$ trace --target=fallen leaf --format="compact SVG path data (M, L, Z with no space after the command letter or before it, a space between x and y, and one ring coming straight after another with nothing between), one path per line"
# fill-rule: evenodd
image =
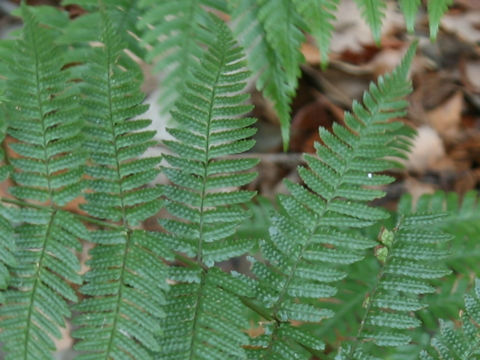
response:
M452 141L458 138L459 134L459 129L461 121L461 116L464 102L463 93L458 90L455 94L437 107L427 112L426 117L427 123L436 130L441 137L449 141Z
M442 19L441 24L445 30L455 34L460 38L467 42L475 44L480 42L480 30L479 26L480 18L480 11L476 10L472 11L466 11L462 13L450 14L445 15Z

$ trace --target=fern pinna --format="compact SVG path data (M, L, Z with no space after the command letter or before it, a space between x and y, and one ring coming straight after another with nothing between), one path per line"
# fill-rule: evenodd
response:
M247 336L241 331L248 326L240 296L254 296L250 283L241 276L234 276L212 268L215 262L223 261L247 252L254 243L246 239L236 239L235 230L250 214L240 205L249 201L256 193L235 189L252 181L257 175L249 170L257 163L257 159L235 159L228 156L249 150L255 142L248 138L256 132L251 126L256 120L240 117L252 108L244 103L249 95L238 94L245 86L245 81L249 74L246 70L242 50L235 42L228 27L219 20L212 18L214 43L205 56L191 81L186 83L186 89L172 114L178 124L177 128L168 130L175 139L164 142L175 153L164 157L170 166L165 167L164 172L173 184L166 186L163 191L167 199L166 208L174 219L162 219L161 224L166 231L162 238L175 250L182 252L195 259L182 261L186 266L172 267L170 275L174 284L169 292L165 309L164 334L160 339L161 348L157 358L162 360L185 359L245 359L241 345L247 342ZM224 188L233 188L230 192Z
M461 317L462 326L459 328L452 322L441 321L440 333L433 338L431 342L431 347L425 350L421 353L420 360L469 360L480 359L480 279L475 279L475 285L470 294L465 294L465 311Z
M138 65L123 52L124 47L120 37L115 36L110 19L103 13L104 28L101 46L93 47L88 55L89 62L85 64L82 87L86 137L85 148L89 151L90 159L86 172L89 176L86 197L87 203L82 206L91 216L109 222L110 226L92 232L91 241L97 245L90 251L91 258L86 264L91 268L85 275L85 283L80 290L87 297L74 309L82 313L74 319L74 323L80 326L73 335L81 340L74 348L86 352L77 359L151 359L151 352L160 350L156 337L160 330L159 319L163 316L162 305L166 288L166 266L161 259L169 256L162 242L155 235L135 228L138 223L159 211L162 204L158 187L144 187L160 173L157 165L161 159L145 157L138 159L152 143L153 132L143 130L151 121L133 118L145 113L147 106L141 104L144 96L139 90L141 75Z
M388 121L404 113L406 104L403 99L410 91L410 83L407 79L407 72L415 50L412 45L401 65L390 75L380 79L378 85L371 84L369 93L364 94L364 106L354 103L353 112L345 115L346 128L335 123L332 133L321 127L320 134L323 144L316 143L317 157L310 155L304 156L310 168L300 168L299 173L307 187L289 182L285 184L292 194L279 197L280 212L273 217L270 238L261 244L262 254L267 263L256 261L253 266L253 271L260 281L258 297L271 312L265 335L255 338L249 348L252 358L306 358L323 348L323 343L300 328L291 326L291 321L318 322L332 315L330 310L326 310L315 299L333 297L337 291L333 283L347 276L344 266L363 259L363 250L375 246L375 242L362 236L354 236L347 232L347 228L360 228L368 226L388 216L383 210L366 205L367 201L384 196L382 191L365 187L365 185L381 185L393 181L392 177L375 174L390 168L396 164L385 156L401 156L404 149L408 146L410 131L405 131L403 123Z
M85 155L81 148L82 140L77 95L74 83L68 81L69 70L63 70L62 51L54 45L51 32L39 24L26 8L22 6L22 13L25 23L21 38L15 41L14 54L1 60L8 63L9 69L5 97L9 118L7 134L17 140L8 146L17 154L9 160L13 167L11 176L17 185L11 188L11 195L25 202L45 203L44 208L34 207L7 211L11 221L19 225L15 227L15 256L18 264L12 264L9 289L4 292L4 302L0 308L0 336L7 359L50 359L50 353L55 347L52 337L60 338L59 327L65 327L64 318L71 315L67 302L77 302L77 296L70 284L81 284L81 278L78 274L80 265L72 250L80 247L79 238L88 238L88 234L82 224L71 215L61 210L60 206L79 196L83 184L81 180ZM9 230L2 220L2 230ZM8 232L2 232L2 236L9 236Z

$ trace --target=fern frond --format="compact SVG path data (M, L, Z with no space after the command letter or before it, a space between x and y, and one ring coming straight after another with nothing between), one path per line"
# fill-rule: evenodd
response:
M400 0L399 3L400 8L404 15L406 26L408 32L412 33L414 32L415 24L416 17L421 3L421 0Z
M416 209L420 212L446 212L447 216L436 226L452 236L449 255L443 261L447 267L453 271L455 275L432 283L437 289L436 293L425 296L424 301L430 306L426 309L418 314L426 328L434 330L438 327L438 318L454 318L463 307L463 296L472 278L477 275L477 269L480 258L480 204L478 200L478 193L474 191L467 193L461 198L455 193L446 193L439 191L434 194L423 195L416 201ZM411 201L407 195L400 200L400 205L409 208Z
M438 32L440 21L442 17L453 3L453 0L428 0L427 7L429 19L430 37L433 42L436 39Z
M369 26L370 26L374 40L379 45L381 41L381 30L384 18L385 18L386 4L385 0L355 0L361 12L362 16Z
M88 234L81 224L69 214L57 209L79 195L83 187L82 177L85 155L81 148L82 140L76 86L68 81L69 73L63 68L62 53L55 45L51 30L40 26L35 18L26 7L22 6L24 25L22 36L16 43L11 56L3 59L9 67L5 97L9 116L7 133L18 141L8 145L18 156L10 159L13 169L11 176L17 185L11 188L11 194L25 202L42 202L46 204L43 210L22 208L12 212L15 216L8 220L18 225L15 229L15 256L18 264L12 264L9 288L4 294L5 301L0 310L0 339L3 343L7 359L52 359L51 351L55 349L52 337L60 338L59 327L65 327L64 318L71 315L67 302L75 302L77 297L70 284L81 284L79 261L71 250L79 248L78 238L88 239ZM5 246L11 248L11 227L2 220L2 236Z
M274 0L258 2L254 0L238 0L235 4L232 15L235 32L247 53L249 68L257 78L256 86L268 100L272 101L280 122L284 149L287 149L289 142L291 101L298 84L297 79L300 73L299 64L304 60L299 50L303 39L300 29L301 24L298 15L291 1L284 0L278 1Z
M440 278L450 273L442 261L448 254L444 247L450 236L435 229L435 224L441 222L446 217L446 213L408 213L401 215L395 228L391 231L384 229L379 239L382 244L376 250L376 256L382 264L375 284L371 291L364 301L365 312L357 334L355 344L347 351L342 350L339 359L362 359L361 354L369 353L362 345L374 343L379 346L392 347L408 344L411 340L410 331L422 323L412 314L426 306L418 298L426 292L418 290L423 287L428 289L430 280Z
M253 180L257 174L249 171L258 161L254 159L236 159L229 156L251 149L255 141L248 138L256 132L251 126L256 119L240 117L252 108L244 104L249 96L238 93L244 89L248 75L242 49L236 44L228 27L221 21L212 18L215 25L213 34L214 44L205 55L200 66L194 73L193 81L187 83L185 91L172 114L179 127L168 131L176 139L164 142L175 154L164 156L169 165L163 171L173 184L165 187L164 192L167 199L166 208L174 218L159 220L167 233L162 236L172 248L195 258L192 266L171 268L172 279L175 283L169 292L166 309L167 317L164 322L165 333L161 340L161 350L157 358L162 360L199 359L246 359L241 345L248 340L242 331L248 324L243 314L245 308L238 296L253 296L253 291L249 281L220 271L213 267L214 262L223 261L242 254L252 248L253 242L235 237L236 228L250 215L241 205L248 202L256 193L237 189Z
M328 65L328 57L330 48L330 44L334 29L333 23L336 18L335 12L336 13L339 2L339 0L293 0L296 6L300 15L302 16L315 40L320 51L322 67Z
M354 102L353 114L347 113L345 117L347 126L334 125L332 133L321 127L320 134L323 144L316 144L317 156L304 155L309 168L300 168L299 173L306 186L302 186L289 182L285 183L292 195L278 197L282 211L273 217L270 238L261 244L262 254L267 263L255 262L252 270L260 281L259 298L271 312L271 318L275 320L263 340L255 342L251 349L253 356L269 359L280 357L287 350L300 358L308 358L308 349L319 350L323 347L317 341L313 348L308 344L310 337L288 335L299 330L290 326L291 321L318 322L333 315L331 311L323 307L315 299L333 297L337 288L332 284L346 277L345 267L364 258L363 250L375 246L375 242L366 237L349 233L347 228L361 228L371 225L388 216L384 211L368 206L366 202L385 195L382 191L363 187L367 185L383 185L392 181L392 177L375 174L396 165L390 160L385 160L386 156L401 156L405 144L399 135L399 129L403 128L403 123L388 121L405 112L406 102L402 99L412 90L406 77L415 49L412 45L401 65L390 75L379 79L378 85L371 84L369 93L364 94L364 106Z
M461 328L457 328L452 322L441 321L440 333L432 339L430 352L423 351L420 357L421 360L467 360L480 359L480 280L477 278L475 282L475 286L471 294L465 294L465 313L461 316L462 324Z
M145 33L142 40L153 48L146 55L147 61L154 62L156 72L165 72L161 82L161 94L159 100L165 112L169 111L184 90L186 82L192 80L192 71L198 66L198 62L204 52L203 45L212 45L212 39L209 35L208 28L213 27L207 7L223 12L227 11L226 2L218 0L164 0L160 2L153 0L140 0L139 4L145 13L138 25Z
M73 320L79 327L73 335L81 340L74 348L86 352L77 359L151 359L151 351L159 351L159 346L155 336L160 332L159 319L164 315L161 307L167 287L166 278L166 267L161 258L169 257L165 247L154 234L133 227L158 211L162 205L159 189L144 187L158 176L159 158L138 158L152 143L153 132L144 130L150 121L131 118L144 114L147 106L141 104L144 96L139 90L141 75L138 65L123 52L124 46L111 23L107 14L103 13L103 46L90 48L89 61L85 68L83 88L84 98L82 103L85 113L86 127L84 131L87 138L84 144L92 158L86 172L91 177L87 184L91 191L86 194L87 203L82 206L91 216L119 224L114 228L94 231L91 237L96 246L90 251L91 258L87 263L91 269L85 274L85 285L79 290L88 297L75 307L81 314Z

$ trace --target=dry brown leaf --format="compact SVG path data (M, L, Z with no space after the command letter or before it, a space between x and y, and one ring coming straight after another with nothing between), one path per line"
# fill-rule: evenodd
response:
M428 126L423 126L418 129L417 128L418 134L414 140L412 149L405 164L405 166L408 170L420 173L436 168L439 162L446 157L446 153L443 141L434 129Z
M480 11L476 10L471 11L466 11L462 13L450 14L446 14L442 19L441 24L444 29L448 31L457 35L457 36L465 41L475 44L480 42L480 30L478 26L480 19Z
M448 141L452 141L458 138L459 134L459 129L461 121L461 116L464 103L463 93L461 91L457 91L454 95L449 98L437 107L427 112L426 117L428 124L436 130L440 136Z

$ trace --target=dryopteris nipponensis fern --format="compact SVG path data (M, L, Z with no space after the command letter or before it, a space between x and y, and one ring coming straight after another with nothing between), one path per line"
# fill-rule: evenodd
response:
M465 312L461 314L461 327L457 327L454 323L442 321L440 327L440 333L433 338L431 342L431 348L421 353L420 360L469 360L480 359L480 281L477 277L475 281L475 286L471 293L465 295Z
M160 159L156 157L137 159L152 143L153 132L143 130L151 122L147 120L131 119L144 113L147 107L141 104L144 96L139 90L141 75L137 64L126 56L121 38L115 34L109 18L103 14L103 27L102 46L92 48L85 69L82 86L86 141L85 146L89 152L90 160L86 172L89 176L88 184L87 203L82 206L91 216L117 224L115 228L100 229L92 233L91 241L97 245L90 251L91 258L86 264L91 268L85 275L85 283L80 290L86 297L75 309L81 312L73 321L81 327L74 332L75 337L82 339L74 348L88 352L77 359L151 359L151 353L161 349L156 338L160 330L160 318L164 315L161 307L164 301L164 293L167 288L166 277L166 266L161 259L169 256L165 244L154 234L133 227L158 211L161 207L159 188L144 187L160 173L157 167Z
M246 359L241 345L248 341L242 330L249 326L239 296L254 296L248 281L241 277L224 273L212 267L214 262L227 260L247 252L253 244L249 239L238 239L234 236L236 229L250 215L240 205L249 201L256 193L235 189L250 182L256 177L256 173L248 171L257 163L257 159L230 159L229 156L249 150L255 142L249 139L256 131L252 126L256 119L240 117L251 109L251 105L245 105L248 95L240 94L249 75L241 48L234 41L230 31L224 23L212 17L214 44L205 55L190 81L185 84L184 94L172 114L179 126L168 131L176 139L164 142L175 154L164 156L170 166L164 168L164 172L173 184L165 187L164 192L167 199L166 208L174 218L160 220L167 233L162 238L175 250L184 252L194 258L186 267L172 267L170 274L174 283L169 292L165 309L167 316L164 322L164 336L160 338L161 349L157 357L162 360L177 359Z
M59 208L79 195L83 187L82 179L85 154L81 148L82 138L77 95L73 83L68 82L68 70L62 70L62 52L54 44L49 30L39 26L27 9L23 6L24 27L21 39L16 40L15 51L11 56L1 60L8 62L9 69L5 96L9 115L8 134L16 140L10 147L18 156L9 160L13 166L12 177L17 185L10 188L12 195L27 202L31 201L45 203L44 208L20 209L14 218L15 223L21 223L15 229L15 256L18 264L10 263L12 269L9 289L4 292L4 302L0 308L0 339L4 344L3 350L7 353L6 359L47 359L55 348L51 337L60 338L59 326L65 326L64 317L70 317L70 312L67 301L77 301L77 296L69 283L80 284L82 279L78 274L80 266L76 257L70 250L80 248L78 238L88 239L88 234L80 222ZM9 227L2 222L2 230L9 231ZM11 232L2 232L2 236L12 236ZM8 248L12 237L4 243Z
M370 92L364 95L364 105L354 104L352 113L345 113L346 127L334 124L332 133L321 127L320 134L323 144L316 143L317 156L304 155L309 168L299 168L299 174L306 186L285 182L292 195L278 197L282 211L273 217L270 238L261 244L262 254L267 263L255 262L252 269L260 282L257 297L271 313L266 334L254 340L251 349L252 357L270 359L286 357L309 358L309 352L322 350L322 343L299 328L291 326L291 321L318 322L332 315L331 311L325 309L315 299L333 297L337 291L333 283L347 276L345 266L363 259L363 250L376 246L373 240L360 236L354 236L347 232L348 228L360 228L369 226L388 216L383 210L368 206L366 202L383 196L384 192L364 186L388 184L393 180L390 176L375 174L395 166L395 162L384 158L388 156L403 156L403 151L408 140L401 137L401 130L405 130L403 123L388 121L404 113L406 105L404 98L410 91L410 83L407 79L407 73L416 47L412 45L400 66L391 74L379 79L378 85L370 84ZM403 131L406 136L412 136L411 131Z
M174 139L165 142L173 153L164 155L165 166L159 167L160 158L142 157L152 142L153 132L145 131L150 121L136 119L146 110L140 90L141 72L126 50L133 50L123 32L133 24L116 23L135 13L126 10L131 2L96 4L89 0L82 3L90 9L103 8L94 29L102 28L102 33L76 36L57 27L67 18L55 18L55 25L42 27L28 9L23 7L25 25L21 39L1 43L0 53L12 55L1 60L0 69L6 69L0 80L1 121L8 119L5 166L0 167L2 181L10 172L12 197L0 200L17 206L0 207L0 337L7 359L51 359L54 341L70 313L69 302L76 303L77 293L71 284L81 284L82 301L74 306L78 359L306 359L333 355L339 343L329 342L330 355L323 353L325 336L317 336L319 322L333 314L325 302L339 300L335 292L352 283L351 264L376 280L356 283L352 291L368 291L357 332L347 334L338 358L373 358L382 352L374 344L391 346L406 343L419 323L414 313L429 302L417 296L434 290L432 279L447 273L443 263L458 271L465 271L436 244L448 239L427 221L443 218L435 212L451 208L436 197L419 201L415 215L403 210L393 231L383 233L380 244L369 234L387 218L387 212L368 204L385 193L377 188L394 180L380 173L396 166L395 160L408 150L412 131L394 118L404 113L410 85L406 75L414 50L413 46L398 69L378 81L345 118L345 126L335 124L331 132L320 128L321 143L316 146L318 156L306 155L307 167L298 169L304 184L285 183L291 194L278 196L279 211L273 211L269 235L260 244L261 254L256 254L258 240L243 238L250 214L246 205L255 193L238 189L253 180L255 159L234 157L252 147L253 119L241 117L252 108L244 103L249 96L241 94L249 75L242 52L226 25L206 11L209 6L224 11L225 3L205 0L194 26L201 30L191 72L181 80L181 96L172 115L179 127L169 130ZM303 29L314 26L302 4L264 1L237 0L233 8L248 51L268 56L283 82L277 83L268 61L251 66L274 95L277 84L289 94L281 104L286 110L296 85L301 54L284 39L289 38L300 47ZM160 56L176 54L167 37L189 25L177 3L164 3L162 25L145 16L143 24L159 35ZM252 264L256 280L239 274L223 272L215 264L248 252L256 257ZM463 334L454 337L447 326L433 343L442 354L448 339L472 338L475 323L466 320ZM81 249L80 239L93 242L87 273L81 279L75 251ZM160 220L162 232L141 231L141 223L164 206L170 215ZM86 215L66 212L65 204L84 194ZM458 215L478 212L477 203L467 196ZM478 295L467 300L468 319L477 319ZM173 185L148 187L162 169ZM264 334L250 339L244 332L253 326L260 326ZM59 12L39 11L42 23ZM336 1L321 3L333 13ZM331 16L326 16L323 31L327 34ZM79 219L95 225L88 232ZM249 20L255 25L251 31L244 30ZM279 39L272 38L274 31L284 35ZM463 349L473 344L461 341ZM288 45L291 52L277 49Z

